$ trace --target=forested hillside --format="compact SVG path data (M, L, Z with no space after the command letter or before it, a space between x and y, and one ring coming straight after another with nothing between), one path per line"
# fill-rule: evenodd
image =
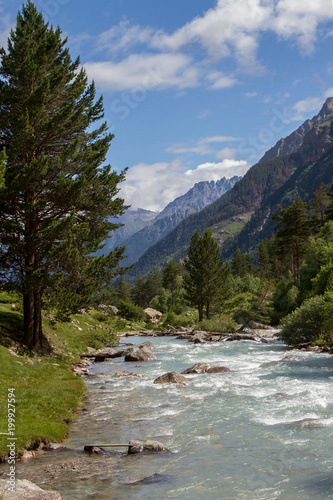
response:
M143 276L149 274L154 268L162 268L170 259L179 260L185 257L189 243L194 231L203 232L206 227L210 227L216 239L222 247L222 253L225 258L231 257L237 245L245 252L257 247L261 239L269 237L274 230L274 225L270 219L279 204L286 206L294 201L299 194L306 202L321 182L331 183L333 179L332 150L332 122L333 98L329 98L318 115L297 130L283 141L284 147L275 147L264 155L264 159L274 154L278 157L258 162L247 173L231 190L199 213L189 216L164 238L148 249L129 274L129 279L139 275ZM292 146L294 150L285 154L280 153ZM235 228L235 217L238 221Z

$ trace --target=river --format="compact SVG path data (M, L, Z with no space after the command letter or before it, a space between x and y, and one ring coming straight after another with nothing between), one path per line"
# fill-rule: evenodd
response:
M91 366L95 377L86 378L89 394L84 408L71 428L71 434L64 444L70 449L56 452L44 452L36 459L18 465L17 477L29 479L44 488L59 491L63 499L156 500L174 499L195 500L321 500L333 499L333 469L332 446L333 422L333 357L327 354L289 350L281 342L274 340L265 344L246 341L202 344L194 344L168 337L148 338L129 338L135 345L150 339L155 344L157 360L144 363L126 363L120 358ZM127 443L132 439L154 439L163 443L173 453L128 455L122 448L103 455L91 456L83 451L84 444L103 443ZM170 371L180 372L196 362L203 362L230 368L228 373L186 375L191 381L186 387L153 384L156 377ZM141 376L118 377L115 371L132 371Z

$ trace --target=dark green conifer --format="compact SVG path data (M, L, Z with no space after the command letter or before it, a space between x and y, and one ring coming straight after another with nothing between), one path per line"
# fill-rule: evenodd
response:
M229 269L224 265L219 255L219 247L214 239L210 230L207 228L202 236L196 231L192 237L188 253L188 257L185 263L185 269L187 272L184 276L184 286L187 300L193 305L197 307L199 315L199 321L203 321L204 312L208 320L211 314L211 309L222 293L223 286Z

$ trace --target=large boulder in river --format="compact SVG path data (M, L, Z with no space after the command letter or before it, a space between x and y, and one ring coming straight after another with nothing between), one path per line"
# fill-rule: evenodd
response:
M144 346L142 347L138 346L140 347L134 347L128 350L125 355L124 361L127 362L148 361L157 359L157 358L154 354L149 348Z
M145 451L148 452L156 452L154 453L168 452L170 451L164 445L157 441L153 440L147 440L143 441L131 440L129 443L128 454L141 453Z
M61 495L57 492L44 490L36 485L30 481L25 479L22 480L18 479L15 480L15 492L10 491L11 484L8 478L5 480L0 480L0 498L4 500L61 500Z
M169 372L155 379L154 382L155 384L172 383L182 384L186 384L190 381L187 378L176 372Z

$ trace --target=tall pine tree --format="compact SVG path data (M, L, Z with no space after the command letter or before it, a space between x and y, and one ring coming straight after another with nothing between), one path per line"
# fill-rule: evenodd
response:
M212 307L219 298L229 270L227 266L223 266L223 263L219 256L219 249L217 244L212 235L211 231L207 228L201 237L197 231L193 234L188 252L188 257L184 264L186 272L183 283L187 299L192 305L197 307L199 315L199 321L202 321L205 313L206 319L210 318Z
M118 183L124 180L125 172L118 174L103 164L113 136L108 132L106 123L101 123L103 112L102 97L96 100L94 84L88 85L87 76L78 59L73 62L66 47L67 40L62 39L60 28L54 29L47 24L32 2L28 1L18 14L16 29L11 31L7 51L1 48L0 79L0 149L6 152L4 177L0 192L0 247L1 281L22 292L24 305L24 343L31 347L37 346L42 340L41 310L44 297L53 292L56 304L78 307L84 304L102 288L106 287L118 269L123 249L117 249L108 256L95 257L94 253L112 230L119 226L108 222L109 217L120 215L124 209L123 200L115 197L119 191Z

